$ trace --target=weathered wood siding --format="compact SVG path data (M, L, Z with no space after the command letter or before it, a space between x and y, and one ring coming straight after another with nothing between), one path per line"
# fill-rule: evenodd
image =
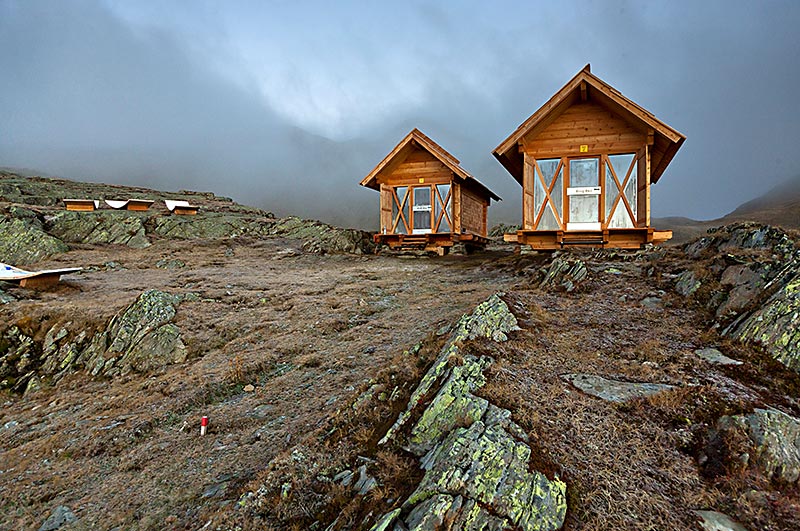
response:
M649 209L650 193L649 195L650 184L647 173L649 155L647 146L643 146L637 153L637 214L636 227L645 227L649 226Z
M384 184L380 184L380 229L382 233L385 228L386 232L392 232L392 207L393 203L392 192L392 188Z
M570 107L540 132L534 132L522 138L522 148L525 153L540 158L544 158L581 155L580 146L585 145L589 149L585 154L636 152L646 143L646 132L636 128L615 114L594 102L581 102Z
M534 179L537 178L533 158L525 152L524 156L523 177L523 221L522 228L528 230L533 229L535 220L534 201Z
M416 149L407 155L402 162L388 166L378 175L377 180L380 184L401 185L412 185L421 183L420 178L426 184L438 184L451 182L452 171L440 161L423 149Z
M486 236L486 202L462 185L461 190L461 224L462 228L479 235Z

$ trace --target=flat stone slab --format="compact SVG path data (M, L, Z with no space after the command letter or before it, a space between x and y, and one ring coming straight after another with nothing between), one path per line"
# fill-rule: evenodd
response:
M715 511L693 511L699 516L701 520L700 524L703 529L707 531L748 531L743 526L726 515Z
M712 364L721 365L742 365L743 362L728 357L724 355L718 350L714 348L706 348L702 349L698 349L693 352L702 359Z
M613 402L624 402L631 399L649 396L674 388L674 386L663 384L639 382L627 382L607 379L596 375L575 373L561 375L562 379L589 395Z

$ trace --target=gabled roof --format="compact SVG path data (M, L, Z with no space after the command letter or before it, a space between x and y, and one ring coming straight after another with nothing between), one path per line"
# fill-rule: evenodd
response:
M651 113L629 99L605 82L591 73L589 63L580 71L494 150L493 154L520 183L522 179L522 158L517 146L522 137L533 131L542 130L574 103L591 87L594 95L599 96L602 105L629 121L653 130L655 144L651 160L651 182L656 182L684 141L686 137L657 118Z
M416 128L411 131L395 147L360 183L361 186L379 190L377 179L379 173L393 163L401 163L415 146L422 148L433 156L460 178L471 183L485 192L488 196L496 201L500 201L502 199L460 166L460 162L443 148Z

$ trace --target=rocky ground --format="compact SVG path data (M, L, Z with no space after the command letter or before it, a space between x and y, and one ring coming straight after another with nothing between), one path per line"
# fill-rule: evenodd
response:
M294 218L279 219L210 195L173 195L202 203L198 218L176 219L161 211L64 213L35 180L6 176L0 180L0 261L37 268L85 266L50 292L0 285L0 449L0 529L527 529L799 529L800 417L798 254L792 236L774 228L744 224L726 227L683 248L515 255L504 245L470 256L375 255L364 235ZM58 181L64 195L99 193L89 185ZM209 434L200 437L200 417L209 416Z

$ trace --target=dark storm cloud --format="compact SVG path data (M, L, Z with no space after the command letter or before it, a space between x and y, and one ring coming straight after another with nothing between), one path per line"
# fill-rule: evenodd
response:
M795 34L800 2L673 2L584 2L545 4L522 2L407 3L402 5L273 3L264 8L234 4L253 25L279 42L282 63L263 67L287 72L282 83L266 87L237 65L235 48L210 58L197 50L225 46L225 30L209 24L200 31L218 37L205 43L192 40L169 24L133 24L100 2L0 2L0 65L6 81L0 95L0 165L28 166L64 176L172 188L208 189L259 206L340 223L374 224L376 196L356 184L412 127L419 127L461 160L464 166L505 199L490 211L491 221L519 221L520 189L489 152L589 61L594 72L689 138L653 192L654 214L714 218L786 179L800 175L800 156L796 149L800 111L792 92L800 78L800 41ZM295 110L302 94L319 116L337 116L336 97L350 113L328 128L317 128L292 117L291 105L281 106L284 96L294 96ZM230 57L229 70L241 71L235 82L219 68L220 57ZM191 11L194 4L167 4L163 11Z
M224 79L187 54L186 47L168 33L159 30L135 31L100 4L93 2L0 3L0 59L5 81L0 96L0 165L26 167L73 178L166 188L208 190L235 196L239 201L311 216L329 214L324 199L338 190L329 178L337 169L340 176L353 173L348 153L342 153L337 144L288 124L265 105L258 94ZM314 193L307 184L312 181L318 186Z

